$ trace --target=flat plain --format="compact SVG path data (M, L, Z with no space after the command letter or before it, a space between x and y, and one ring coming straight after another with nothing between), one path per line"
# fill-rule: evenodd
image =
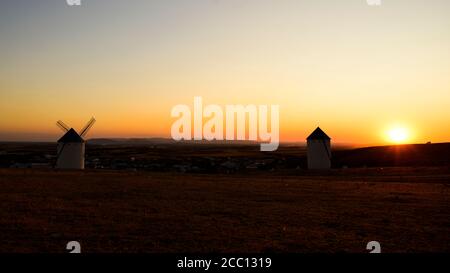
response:
M368 252L365 248L368 241L380 241L383 252L450 252L450 167L395 167L391 168L357 168L339 169L326 172L310 172L296 169L286 173L276 171L239 174L205 174L135 171L89 170L81 171L64 171L32 169L0 169L0 252L40 252L48 253L68 252L65 248L68 241L80 241L83 252L92 253L207 253L211 252L224 253L255 253Z

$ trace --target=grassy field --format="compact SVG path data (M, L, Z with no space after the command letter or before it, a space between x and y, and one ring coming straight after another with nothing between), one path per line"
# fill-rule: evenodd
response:
M373 240L381 242L382 252L450 252L450 169L446 167L436 168L400 168L335 170L327 173L310 173L304 171L287 175L282 173L227 175L105 171L66 172L49 170L17 169L0 169L0 252L65 252L66 242L74 240L81 242L83 252L148 252L152 253L193 252L297 252L365 252L366 243Z

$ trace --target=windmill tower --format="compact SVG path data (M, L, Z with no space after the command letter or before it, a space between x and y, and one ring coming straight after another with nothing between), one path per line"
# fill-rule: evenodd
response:
M57 153L56 168L61 169L77 169L81 170L84 169L85 145L85 141L83 138L88 132L95 122L96 121L93 117L80 132L79 134L72 128L68 127L66 124L61 121L59 121L56 123L58 127L62 129L65 133L57 142Z
M331 140L329 136L318 127L307 137L307 151L308 169L331 169L331 146L330 142Z

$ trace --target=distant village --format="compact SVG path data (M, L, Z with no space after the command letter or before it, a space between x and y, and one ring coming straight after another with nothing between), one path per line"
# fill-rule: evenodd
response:
M305 147L299 147L297 155L285 155L281 152L272 154L261 153L257 145L241 145L237 146L224 144L210 145L199 145L195 148L191 145L182 145L166 144L145 146L139 145L131 146L107 145L86 145L85 169L100 169L142 171L156 171L188 173L233 173L248 170L271 170L289 168L306 168ZM4 152L0 158L0 168L23 168L46 169L55 168L58 155L49 152L51 148L55 149L54 145L48 144L41 144L39 148L27 151L14 151ZM191 153L194 149L201 154ZM48 153L41 154L46 149Z

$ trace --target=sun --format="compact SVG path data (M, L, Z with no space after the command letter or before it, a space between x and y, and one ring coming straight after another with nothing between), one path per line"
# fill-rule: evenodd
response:
M410 136L408 129L407 129L403 127L396 127L391 129L390 129L387 134L388 134L388 137L391 142L400 144L401 143L405 143L409 138L409 134Z

